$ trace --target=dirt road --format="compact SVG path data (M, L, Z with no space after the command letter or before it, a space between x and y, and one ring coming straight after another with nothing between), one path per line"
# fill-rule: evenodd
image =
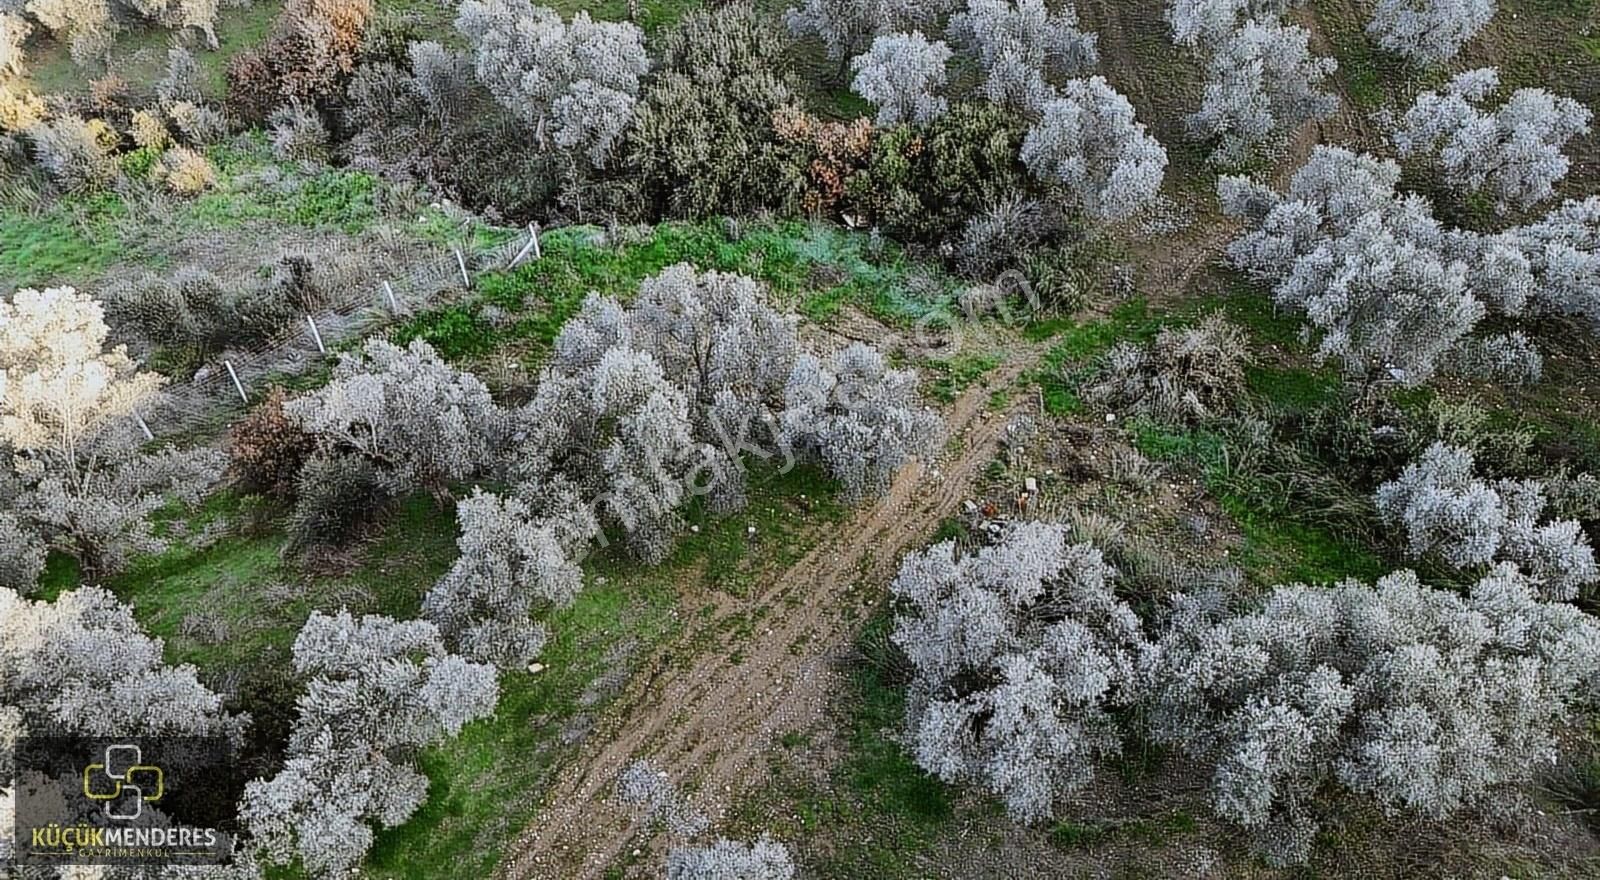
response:
M861 599L857 583L880 587L892 577L904 552L924 542L941 520L957 511L979 471L993 459L1012 415L990 410L991 392L1009 387L1042 357L1043 345L1022 350L961 397L946 415L952 443L940 461L909 466L896 480L887 496L864 508L762 592L742 600L726 599L718 616L739 613L762 623L733 658L725 652L707 652L688 669L656 659L624 690L611 713L556 778L535 821L511 847L499 874L518 880L589 880L603 875L637 831L633 812L615 802L612 794L620 771L634 759L648 758L680 779L696 781L696 806L712 814L732 801L762 770L765 754L782 732L804 728L821 717L837 658L853 640ZM715 620L696 623L696 630L716 626Z

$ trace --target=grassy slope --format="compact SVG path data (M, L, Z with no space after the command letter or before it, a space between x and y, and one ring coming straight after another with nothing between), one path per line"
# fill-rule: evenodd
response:
M902 684L876 642L886 624L881 617L852 662L852 687L838 696L833 742L814 748L810 737L794 737L773 764L780 797L768 792L746 804L742 819L751 835L773 821L778 835L799 844L807 868L821 876L850 880L923 877L942 860L949 839L992 834L999 806L932 781L907 759L895 736L903 710ZM1276 314L1266 294L1226 277L1210 277L1203 284L1209 294L1155 315L1140 299L1121 305L1102 319L1041 323L1036 336L1054 340L1048 369L1036 377L1047 411L1066 419L1081 417L1074 383L1101 353L1120 341L1147 341L1163 326L1218 308L1247 329L1257 350L1271 354L1248 375L1251 395L1259 405L1305 413L1335 398L1337 372L1312 363L1298 337L1299 319ZM1362 536L1328 525L1323 512L1288 503L1270 504L1274 487L1255 485L1228 470L1228 439L1200 430L1179 430L1144 422L1131 426L1136 446L1153 458L1199 477L1242 533L1242 552L1235 560L1259 584L1374 576L1404 563L1389 547L1375 547ZM1600 43L1576 25L1590 19L1589 3L1551 0L1510 0L1484 35L1470 45L1454 69L1498 63L1509 87L1542 85L1595 104ZM1528 401L1483 388L1450 388L1448 398L1479 401L1495 423L1529 423L1544 444L1570 444L1572 459L1589 467L1600 463L1600 410L1590 396L1594 346L1578 346ZM1412 77L1372 49L1361 31L1366 7L1341 0L1318 0L1315 6L1333 45L1346 94L1367 112L1405 99L1443 76ZM1174 840L1215 841L1194 838L1194 819L1179 813L1107 832L1092 817L1040 830L1037 838L1059 851L1092 850L1094 872L1118 876L1174 876L1142 865L1132 851ZM1591 193L1599 167L1590 157L1598 137L1576 143L1574 176L1562 190L1570 196ZM1473 869L1519 876L1552 876L1547 867L1517 856L1487 854ZM1180 188L1202 187L1210 177L1180 144L1175 151ZM1391 833L1374 820L1330 837L1330 846L1364 848L1362 833ZM945 384L976 365L951 363L940 378ZM815 770L816 752L839 755L831 770ZM1161 96L1129 94L1141 107L1160 104ZM970 867L970 876L1002 876ZM1346 876L1335 867L1325 876ZM1573 344L1549 342L1566 351Z
M112 193L71 194L39 204L0 200L0 292L16 287L69 283L81 286L92 284L112 267L137 265L154 268L163 266L207 236L237 232L242 245L261 262L271 258L270 235L301 230L322 230L358 234L382 219L377 180L365 173L331 168L308 170L272 159L262 137L243 134L231 142L211 148L209 155L218 173L218 186L191 200L168 197L147 180L133 180L123 196ZM416 237L426 237L436 229L431 220L405 224ZM204 262L215 267L222 256L211 252Z
M630 669L673 635L711 590L739 595L759 584L763 572L792 563L818 534L817 528L842 516L828 479L802 467L787 474L755 474L748 511L719 521L697 507L687 512L691 526L668 565L647 569L608 550L586 562L590 584L573 605L552 615L544 672L507 675L499 714L419 758L433 785L428 803L409 824L381 835L369 867L375 877L485 877L507 839L533 817L544 776L566 755ZM107 586L133 605L142 624L167 640L167 660L195 664L208 682L237 681L259 723L286 725L297 685L286 671L292 639L312 609L415 617L423 595L456 557L453 511L424 496L405 500L383 514L369 537L339 565L308 568L286 554L281 509L225 490L198 511L161 527L177 539L169 552L142 560ZM611 246L592 228L548 232L543 260L515 271L480 275L476 296L455 309L424 314L395 334L432 338L458 361L516 351L536 366L565 318L589 291L628 295L642 278L678 261L753 274L771 283L779 299L795 305L823 295L903 319L910 262L891 249L869 260L863 236L798 223L753 228L730 240L722 223L663 226ZM462 337L454 336L452 314L473 314L491 305L516 316L500 330L474 324ZM739 632L716 633L675 648L674 662L691 662L697 650L738 651ZM72 566L56 558L47 577L50 596L81 581ZM231 526L219 541L195 541L207 523ZM445 235L445 227L423 223L418 235Z

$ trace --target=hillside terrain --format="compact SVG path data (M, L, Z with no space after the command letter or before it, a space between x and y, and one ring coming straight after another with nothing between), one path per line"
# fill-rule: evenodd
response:
M969 0L248 1L0 0L0 753L0 876L91 876L28 861L25 806L59 782L14 765L8 750L31 737L214 737L233 758L202 804L158 804L150 821L214 822L233 838L228 865L111 866L95 876L752 880L1088 877L1600 877L1600 272L1600 15L1587 0Z

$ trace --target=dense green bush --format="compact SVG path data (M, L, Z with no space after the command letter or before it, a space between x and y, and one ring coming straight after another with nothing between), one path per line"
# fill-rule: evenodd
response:
M309 459L299 474L296 490L296 504L287 521L292 548L303 549L317 545L336 545L353 534L356 528L369 519L376 509L387 497L380 485L376 468L363 456L321 452Z
M1027 187L1027 176L1017 157L1027 128L1015 115L988 103L967 103L954 106L947 115L924 127L901 126L878 134L865 172L852 177L849 187L850 199L897 238L931 243L951 240L970 220Z
M796 101L795 90L782 61L787 39L773 22L743 1L717 10L696 10L665 35L659 72L644 93L630 146L631 160L637 166L648 199L666 215L691 218L722 214L745 215L764 207L779 207L791 201L798 191L798 173L787 161L773 129L772 114Z

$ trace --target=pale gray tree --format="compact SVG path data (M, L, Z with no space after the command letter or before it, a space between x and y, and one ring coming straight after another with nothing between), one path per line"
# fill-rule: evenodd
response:
M1498 108L1490 112L1482 106L1499 88L1498 71L1490 67L1459 74L1442 90L1421 93L1405 115L1393 138L1402 156L1423 155L1437 160L1448 182L1469 192L1484 191L1495 199L1498 210L1524 209L1553 196L1553 186L1567 175L1571 162L1561 151L1573 137L1588 133L1592 113L1578 101L1533 88L1518 89Z
M287 402L283 411L303 429L329 446L357 451L379 466L380 479L391 492L401 494L424 488L437 492L498 462L509 421L480 380L445 363L427 343L417 339L404 349L381 339L369 339L359 353L342 355L327 386Z
M319 112L313 107L296 101L277 108L268 118L268 137L274 153L279 159L291 161L322 162L328 160L330 148L330 136Z
M1134 702L1137 665L1147 647L1138 617L1112 591L1113 570L1091 544L1069 544L1066 526L1033 522L1014 527L993 546L959 557L952 541L908 557L890 589L899 606L892 637L916 670L908 701L907 717L913 753L920 767L948 782L975 781L1002 797L1012 815L1028 822L1052 816L1056 798L1091 781L1098 761L1120 751L1121 734L1110 712Z
M829 58L842 63L864 50L874 37L915 28L930 28L937 23L939 16L951 7L953 0L803 0L802 5L786 10L785 21L796 36L814 36L821 40Z
M468 658L507 669L526 667L541 651L546 638L546 629L532 618L536 611L567 605L582 587L582 572L573 556L582 548L569 545L590 535L564 535L550 524L537 519L528 505L516 499L505 499L479 490L457 506L459 557L447 574L428 592L423 603L423 616L438 625L444 637Z
M203 72L198 61L188 49L181 46L173 46L168 49L166 72L155 84L157 97L164 108L169 108L184 102L199 104L204 103L204 95L201 87Z
M0 486L11 485L13 495L4 502L32 531L73 554L94 574L117 571L135 554L158 552L168 545L149 524L150 515L174 499L194 505L220 476L227 458L221 452L208 449L180 450L167 446L149 451L137 419L155 404L163 378L140 370L123 347L108 348L103 308L95 300L68 287L43 290L22 289L0 304L0 454L0 466L8 471Z
M769 837L763 837L749 844L727 839L719 839L707 847L678 847L669 852L666 869L667 880L792 880L796 875L796 866L786 847Z
M1506 564L1494 569L1465 595L1425 586L1408 570L1385 576L1374 587L1350 580L1332 587L1281 586L1256 609L1233 615L1217 598L1179 596L1174 601L1167 630L1141 670L1151 736L1215 767L1211 797L1218 814L1252 832L1270 859L1284 864L1305 861L1318 822L1313 810L1337 789L1370 798L1388 810L1439 820L1485 803L1506 788L1526 781L1556 757L1560 733L1592 700L1600 669L1600 624L1569 604L1540 602L1533 584Z
M56 736L237 736L245 720L222 712L222 698L199 682L196 669L191 665L168 666L163 660L164 641L147 635L134 617L132 608L99 587L82 587L61 593L52 601L29 601L11 589L0 588L0 714L10 713L11 722L0 721L0 728L11 726L15 735Z
M240 803L240 820L250 834L247 844L270 865L300 864L313 877L345 876L362 860L374 837L374 826L390 828L403 824L427 798L428 779L411 764L417 749L457 735L468 722L492 715L499 691L494 669L447 652L436 626L424 621L400 621L378 616L356 618L344 610L332 616L313 611L292 647L295 672L311 678L300 700L284 766L274 777L249 782Z
M1057 96L1056 88L1067 80L1090 72L1098 62L1096 35L1080 32L1075 8L1069 3L1061 3L1053 13L1043 0L968 0L965 10L950 17L950 38L975 56L985 73L984 93L991 102L1029 114L1037 114L1048 101Z
M1600 328L1600 197L1591 196L1585 199L1567 201L1536 222L1507 231L1497 241L1519 253L1524 261L1520 266L1512 268L1507 286L1526 291L1527 308L1535 314L1571 315L1583 318Z
M851 64L855 74L851 89L878 108L876 121L879 126L890 127L904 123L924 125L943 115L948 109L948 100L941 95L947 80L947 65L953 53L943 41L931 42L918 31L908 34L892 34L875 38L868 52L854 59Z
M1411 554L1435 554L1457 568L1474 568L1498 562L1513 562L1536 584L1547 599L1563 601L1575 600L1581 588L1600 580L1600 569L1581 526L1574 520L1539 522L1546 505L1544 485L1536 480L1483 480L1475 477L1472 451L1436 442L1394 480L1379 486L1374 499L1382 517L1406 528Z
M781 417L783 445L815 458L843 484L845 497L854 501L886 492L895 475L914 458L928 458L936 450L944 432L941 418L920 403L916 392L917 376L912 370L889 370L881 353L857 342L824 361L811 355L799 356L785 390L786 405Z
M412 42L406 49L410 65L412 86L435 117L444 120L452 119L468 106L474 81L474 68L472 60L462 53L449 50L434 41Z
M1504 365L1509 374L1527 376L1537 371L1537 364L1515 338L1483 339L1471 335L1491 308L1512 317L1522 313L1535 288L1534 269L1521 229L1491 237L1443 227L1423 197L1398 194L1399 166L1392 162L1338 148L1318 146L1281 196L1242 178L1221 178L1218 188L1224 211L1245 220L1250 228L1227 247L1230 262L1257 279L1272 284L1278 302L1305 311L1311 327L1320 333L1319 355L1338 358L1352 373L1413 384L1427 381L1439 369L1456 365L1466 369L1482 345L1497 345L1496 356L1520 356L1523 362Z
M85 118L69 113L63 113L31 126L25 133L30 144L35 161L55 182L68 191L101 190L115 183L121 174L121 168L114 151L118 135L102 120Z
M763 285L747 276L712 271L699 274L692 265L679 263L643 280L626 318L632 343L650 353L666 373L701 408L710 407L721 392L733 392L741 401L767 405L778 403L798 353L797 318L776 312Z
M1133 106L1100 76L1087 79L1067 82L1060 97L1044 105L1041 120L1028 131L1021 149L1021 160L1037 179L1060 187L1069 203L1096 221L1114 221L1129 218L1156 199L1168 161L1166 151L1135 117Z
M1317 358L1336 358L1354 375L1388 377L1408 386L1426 382L1486 314L1486 307L1471 293L1466 262L1444 260L1437 252L1396 235L1376 212L1358 221L1345 235L1327 240L1300 260L1276 289L1277 302L1304 311L1310 325L1322 333L1316 350Z
M1488 23L1495 13L1495 0L1379 0L1367 27L1367 32L1381 48L1421 65L1438 65L1452 59L1463 45Z
M1217 45L1245 23L1252 21L1267 25L1278 22L1289 8L1299 5L1302 0L1171 0L1166 10L1166 19L1171 27L1173 41L1179 45L1191 47L1207 47Z
M581 154L596 168L604 167L633 118L642 76L650 69L641 30L629 22L596 22L582 10L567 24L555 10L535 6L528 0L466 0L460 6L455 26L465 36L473 52L478 78L495 98L533 128L538 142Z
M29 524L15 514L0 509L0 588L9 589L25 595L31 594L38 587L38 579L44 570L47 559L45 541Z
M1281 143L1292 131L1308 121L1326 119L1336 111L1339 99L1317 88L1338 67L1334 59L1315 56L1309 51L1309 34L1302 26L1250 21L1228 34L1207 61L1207 78L1202 107L1187 120L1193 134L1200 139L1217 141L1210 160L1223 164L1239 164L1260 147Z
M649 823L662 823L672 834L686 838L692 838L705 832L710 826L710 818L690 805L679 787L671 781L667 773L648 760L640 759L630 763L619 776L617 783L617 795L622 802L641 810L644 820Z
M603 523L621 528L633 553L647 560L663 560L681 524L680 507L692 496L688 473L705 454L693 440L689 405L684 392L669 381L651 354L631 348L620 338L592 347L596 325L612 312L626 333L625 319L614 302L593 296L557 342L557 356L543 376L535 398L517 415L524 439L518 454L517 473L525 484L535 489L556 485L571 485L575 495L590 503Z

